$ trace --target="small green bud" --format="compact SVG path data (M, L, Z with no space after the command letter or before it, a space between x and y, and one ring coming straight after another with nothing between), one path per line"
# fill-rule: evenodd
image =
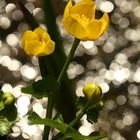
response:
M99 110L103 108L104 104L104 102L102 100L98 102L100 103L97 104L97 109Z
M10 106L8 105L14 104L15 100L15 97L10 93L7 92L3 94L2 97L2 101L5 106Z
M100 86L95 83L90 83L86 85L83 87L83 92L88 101L93 102L97 102L101 99L102 95L102 91L100 87Z

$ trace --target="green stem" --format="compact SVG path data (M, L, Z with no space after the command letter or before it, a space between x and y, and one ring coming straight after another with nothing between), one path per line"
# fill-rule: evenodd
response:
M69 122L69 127L73 127L74 126L78 123L79 123L80 120L84 115L88 108L90 103L88 102L85 107L81 110L80 111L74 120L70 123ZM62 132L60 132L54 137L58 137L56 136L60 137L56 139L64 140L68 137L66 136L59 135L61 136L58 135Z
M84 110L81 110L74 120L70 123L69 124L70 127L72 127L76 125L78 122L79 124L80 119L82 118L85 113Z
M46 69L44 67L44 57L39 57L38 59L39 63L40 71L42 78L45 78L47 76Z
M52 92L48 98L48 103L47 107L46 118L51 118L52 116L53 107L54 103L54 97ZM48 140L50 128L50 126L45 126L44 131L43 140Z
M57 80L59 87L61 85L63 78L70 63L77 48L80 41L79 39L75 38L75 39L73 43L72 47L69 54L63 67L59 76Z
M50 96L48 98L48 103L47 107L46 118L51 118L52 116L53 106L54 102L54 98L53 93L50 93ZM47 76L46 70L44 64L44 60L45 58L44 57L40 57L39 59L39 63L40 71L43 79L44 78ZM46 126L46 124L44 128L43 140L47 140L49 136L50 126Z
M80 41L79 39L75 39L73 43L72 47L69 54L63 67L57 80L59 87L60 87L62 81L67 69L69 65L76 50L76 48L77 48ZM52 116L52 112L54 103L54 99L53 92L48 98L47 112L46 117L47 118L51 118ZM45 126L44 130L43 139L44 140L48 140L50 128L50 126ZM42 73L43 76L45 76L43 66L42 61L43 60L39 59L40 69Z
M82 118L86 111L89 106L89 101L84 108L85 109L80 110L79 114L78 114L74 120L70 123L69 124L70 127L72 127L76 125L78 122L79 124L80 119Z

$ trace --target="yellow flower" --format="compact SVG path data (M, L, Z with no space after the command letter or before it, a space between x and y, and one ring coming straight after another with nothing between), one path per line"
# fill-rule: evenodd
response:
M100 86L95 83L90 83L86 85L83 87L83 92L88 101L93 102L97 102L101 99L102 95L102 91L100 87Z
M85 41L89 40L93 41L98 39L101 35L103 35L105 31L106 31L109 24L109 18L107 13L104 13L102 17L99 19L95 19L95 14L96 6L93 0L83 0L80 2L74 5L72 4L72 0L69 0L69 1L65 8L64 15L62 20L64 27L67 31L69 33L79 39Z
M49 55L53 53L55 48L55 42L51 40L50 36L49 35L43 28L39 27L37 28L33 31L28 30L23 33L22 40L22 47L27 54L33 56L42 56Z

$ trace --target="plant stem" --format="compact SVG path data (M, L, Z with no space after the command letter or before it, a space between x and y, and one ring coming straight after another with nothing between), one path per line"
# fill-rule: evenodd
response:
M74 126L78 123L79 123L80 120L84 115L89 106L90 103L88 102L85 107L81 110L80 111L79 113L74 120L70 123L69 122L69 127L73 127ZM61 136L60 135L59 140L64 140L68 137L66 136ZM61 132L60 132L55 136L57 137Z
M54 98L53 93L50 93L50 96L48 98L48 103L47 107L46 118L51 118L52 117L52 113L54 101ZM46 71L44 65L45 65L44 62L45 57L40 57L39 60L39 65L42 78L45 78L47 76ZM43 140L47 140L49 136L50 126L46 126L46 124L44 128Z
M63 67L57 80L59 87L60 87L62 81L67 69L69 65L76 50L76 48L77 48L80 41L79 39L75 39L73 43L72 47L69 54ZM50 118L52 117L52 113L54 102L54 96L52 92L48 98L47 112L46 117L46 118ZM45 126L44 130L43 139L44 140L48 140L50 128L50 126ZM45 76L43 67L42 64L43 66L41 59L39 59L40 61L39 60L40 67L41 73L42 71L42 76Z
M79 39L75 38L74 42L73 43L72 47L69 54L63 67L59 76L57 80L59 86L60 86L64 76L68 67L70 63L77 48L80 41Z
M81 110L74 120L70 123L69 124L70 127L72 127L78 123L81 118L82 118L85 113L84 114L84 110Z
M80 119L82 118L86 111L89 106L89 101L84 108L85 109L80 110L79 114L78 114L74 120L70 123L69 124L70 127L72 127L76 125L78 122L79 124Z
M46 70L44 66L45 65L44 62L45 57L40 57L38 58L40 71L42 78L45 78L47 75Z
M48 98L48 103L47 107L46 118L51 118L52 116L53 107L54 103L54 97L52 92ZM43 140L48 140L50 128L50 126L45 126L44 131Z

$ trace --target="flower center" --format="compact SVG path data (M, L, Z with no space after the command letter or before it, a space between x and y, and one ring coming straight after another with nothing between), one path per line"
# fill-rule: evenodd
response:
M80 23L84 25L89 23L89 18L87 18L84 14L80 15L76 13L72 15L74 16L73 17L79 21Z

